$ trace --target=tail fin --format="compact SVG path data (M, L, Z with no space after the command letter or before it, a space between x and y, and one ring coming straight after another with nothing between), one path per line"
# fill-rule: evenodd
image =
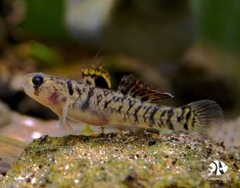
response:
M202 101L197 101L189 104L185 106L181 107L185 115L184 120L185 118L185 123L183 126L184 129L189 131L193 133L196 132L201 135L206 135L210 137L211 138L213 138L217 136L221 128L221 125L223 121L223 112L221 108L216 102L209 100L200 100Z

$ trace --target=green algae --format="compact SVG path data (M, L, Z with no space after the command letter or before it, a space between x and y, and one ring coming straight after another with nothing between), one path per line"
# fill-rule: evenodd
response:
M179 135L162 135L161 137L155 134L138 134L118 132L118 133L101 134L96 136L75 136L71 135L59 138L46 136L36 139L27 147L19 158L8 172L6 176L1 177L1 181L0 185L7 187L30 187L34 186L41 187L173 187L201 187L230 186L235 187L240 186L240 177L239 166L240 157L238 153L231 152L225 149L224 145L213 142L207 140L203 141L183 134ZM225 180L209 180L209 164L214 160L220 160L228 166L228 171L220 177Z

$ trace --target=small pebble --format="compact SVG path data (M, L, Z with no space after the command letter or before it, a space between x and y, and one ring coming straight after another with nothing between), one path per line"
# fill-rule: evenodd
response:
M156 141L154 140L152 140L148 142L148 145L151 146L156 144Z

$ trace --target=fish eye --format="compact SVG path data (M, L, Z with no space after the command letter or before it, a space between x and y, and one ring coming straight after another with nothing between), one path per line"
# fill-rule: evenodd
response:
M32 78L32 83L36 86L40 86L43 82L43 77L39 75L37 75Z

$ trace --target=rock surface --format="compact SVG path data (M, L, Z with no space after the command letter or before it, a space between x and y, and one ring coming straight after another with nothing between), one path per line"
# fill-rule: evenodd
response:
M213 141L205 140L205 141L182 134L178 135L163 135L119 132L115 133L100 134L95 136L70 135L58 138L46 136L34 140L24 151L18 160L7 173L7 175L0 178L0 186L9 187L103 187L213 187L217 186L234 187L240 186L240 177L239 166L240 157L238 153L240 151L238 147L236 152L232 152L224 148L224 144L220 144ZM228 166L227 172L220 176L209 176L209 165L215 160L219 160ZM220 178L220 180L214 180L214 178Z

